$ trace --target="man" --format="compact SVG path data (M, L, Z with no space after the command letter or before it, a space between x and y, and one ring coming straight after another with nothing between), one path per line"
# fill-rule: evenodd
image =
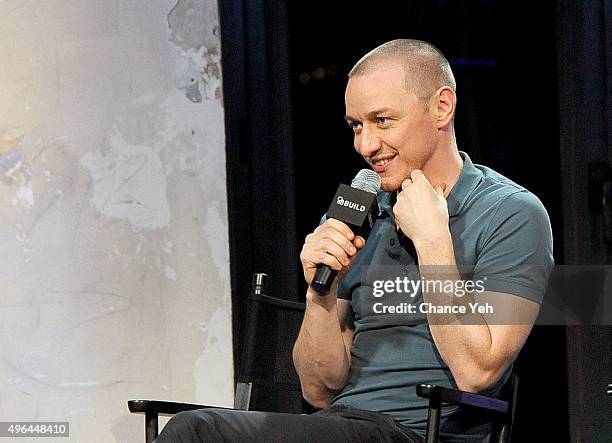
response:
M307 236L301 255L305 279L310 284L319 263L340 272L329 293L321 294L308 289L306 314L293 352L305 399L324 411L310 416L291 416L284 414L198 413L199 419L178 419L183 428L196 426L199 434L214 438L277 441L422 441L427 413L425 401L415 396L416 384L433 383L496 396L507 379L512 364L529 333L537 315L552 262L552 239L548 217L539 200L525 189L487 168L474 165L466 154L458 151L453 126L456 104L455 81L447 60L436 48L422 41L394 40L375 49L362 58L350 72L345 98L347 122L354 132L355 148L381 177L380 213L367 242L340 221L328 219ZM441 438L453 441L487 441L491 430L486 418L457 407L444 408Z

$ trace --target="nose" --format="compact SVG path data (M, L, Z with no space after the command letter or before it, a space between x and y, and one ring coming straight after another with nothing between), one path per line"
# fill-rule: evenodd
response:
M364 124L361 129L360 133L355 137L355 147L358 152L365 158L371 157L377 153L381 148L381 140L376 133L376 131L368 125Z

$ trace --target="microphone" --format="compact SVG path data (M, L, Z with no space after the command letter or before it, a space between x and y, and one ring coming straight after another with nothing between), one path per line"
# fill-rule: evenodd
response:
M355 234L367 239L379 210L376 196L380 189L381 181L380 176L374 171L367 169L361 169L353 179L350 187L341 183L326 214L328 218L334 218L347 224ZM314 277L310 285L316 292L323 294L329 291L338 272L323 264L319 264Z

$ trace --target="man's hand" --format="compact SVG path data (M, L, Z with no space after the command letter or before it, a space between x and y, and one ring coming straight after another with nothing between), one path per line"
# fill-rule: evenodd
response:
M402 189L393 208L397 225L406 236L410 238L418 249L419 245L435 244L440 238L449 238L449 219L447 203L444 196L445 184L437 185L435 189L420 170L412 170L411 177L402 182Z
M339 272L339 277L342 277L350 268L358 251L365 246L365 240L359 236L355 236L351 229L344 223L334 219L328 219L327 221L316 228L315 231L307 236L300 257L306 282L310 284L314 276L316 269L319 264L323 264L327 265L332 269Z
M314 406L320 408L326 407L347 381L350 368L353 326L353 316L349 300L336 299L338 281L350 268L358 251L365 246L365 241L361 236L356 236L346 224L334 219L329 219L307 236L300 256L306 282L310 285L319 264L324 264L339 272L339 276L335 281L328 295L322 296L311 288L306 293L306 309L301 329L293 351L294 362L301 384L304 398Z

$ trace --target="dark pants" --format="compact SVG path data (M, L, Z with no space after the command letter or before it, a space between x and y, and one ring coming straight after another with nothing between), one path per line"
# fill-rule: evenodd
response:
M307 415L216 409L204 409L179 413L172 418L163 429L155 443L237 442L284 442L289 443L336 442L394 442L423 443L423 438L408 428L397 424L389 417L379 413L357 410L339 406L334 406L311 415Z

